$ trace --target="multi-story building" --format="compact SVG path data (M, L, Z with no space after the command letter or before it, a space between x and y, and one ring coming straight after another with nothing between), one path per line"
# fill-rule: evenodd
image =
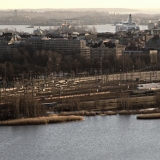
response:
M158 28L159 29L155 28L157 29L151 29L151 35L160 35L160 29Z
M148 25L148 29L151 30L155 28L155 23L151 22L149 22Z
M143 51L139 50L127 50L123 51L123 54L129 55L130 56L134 56L132 55L136 56L139 56L143 54Z
M90 56L90 47L85 47L81 48L81 55L87 59L88 59L92 58Z
M150 59L150 63L153 64L157 63L158 61L158 51L156 50L149 50Z
M8 53L14 48L18 46L21 42L22 41L18 41L18 35L10 33L2 33L4 34L0 35L0 59L3 58L4 55Z
M90 54L91 58L102 58L108 55L112 55L117 56L117 57L122 55L123 51L125 50L125 46L123 45L107 42L102 42L97 44L96 42L92 47L91 45Z
M154 37L150 39L146 42L145 47L147 49L153 49L160 50L160 39L159 35L155 35Z
M86 45L86 40L82 40L74 39L76 40L64 38L49 38L45 37L35 36L36 37L31 37L26 40L26 45L28 45L30 46L32 50L36 51L37 50L43 49L56 51L58 52L62 52L66 54L67 55L81 54L85 56L86 57L88 57L90 53L90 51Z

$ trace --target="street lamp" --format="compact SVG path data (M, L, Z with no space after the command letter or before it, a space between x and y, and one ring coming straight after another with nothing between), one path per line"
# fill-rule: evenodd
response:
M102 77L102 60L100 63L100 71Z
M6 82L7 70L7 62L5 62L5 72L4 83L5 93L6 95Z
M5 84L6 82L6 76L7 72L6 74L7 71L7 67L6 69L7 63L6 61L5 64Z
M122 86L121 81L119 82L120 92L122 92Z
M127 68L126 77L126 82L128 81L128 77L127 79L128 75L128 70Z
M58 74L58 64L56 64L57 66L57 76Z
M32 98L34 96L33 92L34 94L34 78L32 78L32 83L31 81L32 85Z
M99 92L100 88L100 87L99 83L97 87L97 92Z
M133 66L133 73L134 71L134 64Z
M120 67L120 84L121 82L121 65Z
M95 81L97 79L96 76L96 71L97 73L96 69L94 70L95 76L94 74Z
M30 71L30 82L31 80L31 75L32 71Z
M61 86L59 87L60 91L60 98L61 96L63 87Z

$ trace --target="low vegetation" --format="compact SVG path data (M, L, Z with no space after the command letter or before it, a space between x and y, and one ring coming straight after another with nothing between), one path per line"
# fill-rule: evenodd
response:
M119 97L117 101L117 104L119 108L125 110L129 110L130 108L130 98L128 94L124 93L120 93Z
M155 102L157 106L160 105L160 93L158 91L157 94L155 96Z
M96 112L91 111L91 112L84 110L80 111L74 112L62 112L58 115L65 116L73 115L80 116L95 116L96 114Z
M151 114L145 114L139 115L138 114L137 119L160 119L160 113L153 113Z
M26 125L36 125L45 124L58 123L62 122L77 121L84 120L84 117L80 116L52 116L54 115L47 117L30 118L25 118L13 120L4 121L0 121L0 126L11 126Z
M109 116L113 115L117 115L117 112L115 111L108 111L103 113L105 114L103 115L111 115Z

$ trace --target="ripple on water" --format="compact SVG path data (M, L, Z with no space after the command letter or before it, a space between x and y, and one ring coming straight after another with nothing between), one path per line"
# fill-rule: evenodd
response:
M132 160L154 160L160 158L159 150L160 150L159 138L160 140L160 120L137 120L135 115L127 116L118 116L105 116L85 117L85 121L64 123L56 124L33 126L24 126L4 127L0 127L0 152L1 160L45 160L43 159L50 160L83 160L81 159L90 160L125 160L123 159Z

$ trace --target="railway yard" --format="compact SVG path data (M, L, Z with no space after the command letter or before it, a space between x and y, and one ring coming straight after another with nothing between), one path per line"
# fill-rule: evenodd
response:
M68 110L66 111L75 110L111 110L120 108L124 109L141 107L139 108L148 107L153 107L155 102L154 95L158 93L160 89L156 87L154 88L150 87L147 89L141 89L137 90L138 86L144 84L148 84L152 86L153 83L158 84L160 77L160 71L156 71L152 72L134 72L117 74L93 76L75 77L52 77L37 79L32 79L28 80L23 78L23 81L14 81L14 87L10 88L1 88L0 97L2 102L4 97L11 97L15 95L19 95L30 96L36 99L42 103L52 103L56 101L57 105L56 109L61 110Z

